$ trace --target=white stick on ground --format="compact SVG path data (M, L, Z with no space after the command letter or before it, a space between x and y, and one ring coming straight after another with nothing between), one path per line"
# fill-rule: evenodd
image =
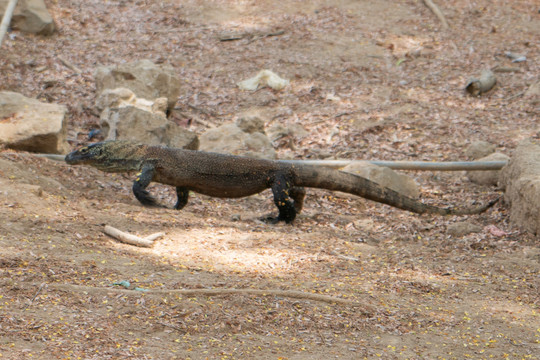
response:
M6 8L4 15L0 24L0 47L1 47L3 39L4 36L11 21L12 16L17 3L17 0L10 0Z
M147 296L169 294L174 294L187 297L206 296L210 297L215 296L238 295L250 295L264 297L269 297L271 296L315 301L345 305L360 308L360 311L366 314L373 314L377 312L376 308L363 302L316 293L307 292L295 290L267 289L245 289L229 288L199 289L148 289L148 291L140 292L121 288L95 287L86 285L66 284L52 283L47 285L49 289L53 288L63 291L82 291L90 293L101 292L114 292L126 295L141 296Z
M161 232L150 235L144 238L121 231L111 226L106 225L103 231L106 234L120 241L128 244L137 246L142 247L152 247L155 240L165 235Z
M441 21L443 29L446 30L450 27L444 15L436 4L431 0L423 0L424 3L438 18Z

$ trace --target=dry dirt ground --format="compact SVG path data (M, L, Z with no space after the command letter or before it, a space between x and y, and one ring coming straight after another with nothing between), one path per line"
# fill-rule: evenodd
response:
M506 206L500 203L482 215L459 217L418 216L350 196L309 190L304 213L291 225L266 225L257 218L274 210L269 191L246 199L224 200L195 195L183 211L142 208L130 193L131 176L106 174L5 150L0 155L0 357L4 359L429 359L540 359L540 254L538 238L510 226ZM274 142L280 157L403 160L465 160L463 150L474 140L492 141L499 151L509 154L520 140L538 134L538 99L522 96L527 87L539 79L540 11L535 0L438 1L452 28L446 31L422 1L405 0L227 1L141 1L53 0L46 2L60 30L49 39L15 32L3 44L0 66L0 88L69 106L69 136L73 148L86 142L87 133L98 124L92 73L98 64L110 65L144 58L172 64L186 84L172 118L180 124L202 134L206 122L220 124L234 120L240 111L254 107L265 113L271 124L302 125L309 133L303 137L290 136ZM443 205L470 205L500 196L497 189L471 184L463 173L409 172L422 187L422 201ZM292 81L289 87L279 92L263 89L253 93L240 91L235 84L265 67ZM104 224L142 235L163 231L167 235L149 250L121 244L102 234ZM512 69L497 73L498 87L481 98L467 97L462 90L469 77L494 66ZM446 234L449 224L468 220L484 230L458 238ZM203 294L206 289L263 289L269 293ZM173 203L172 190L156 185L151 191L163 201ZM299 297L297 291L341 299L336 303ZM526 55L527 61L513 64L504 54L507 50ZM84 71L78 75L62 64L63 57ZM129 280L133 289L126 290L112 283ZM227 33L242 39L220 41ZM198 290L199 294L181 292L188 289Z

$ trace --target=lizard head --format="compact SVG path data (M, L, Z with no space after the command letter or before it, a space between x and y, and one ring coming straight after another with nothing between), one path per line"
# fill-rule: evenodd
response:
M78 149L66 155L65 160L67 164L74 165L89 165L97 168L103 171L110 172L117 172L134 171L138 170L137 151L140 147L138 144L127 141L105 141L88 145Z

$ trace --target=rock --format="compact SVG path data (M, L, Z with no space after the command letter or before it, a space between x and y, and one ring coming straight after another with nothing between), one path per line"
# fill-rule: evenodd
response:
M447 228L447 234L450 235L454 237L461 237L471 233L478 233L482 231L482 227L469 222L457 222L459 223L454 223L449 225Z
M489 171L471 171L467 172L467 176L471 182L482 185L493 186L497 186L499 182L499 178L501 170L491 170ZM500 153L495 153L479 159L476 161L507 161L510 159L507 155Z
M56 29L54 22L45 5L43 0L23 0L18 2L11 20L11 28L25 32L43 35L52 35ZM9 0L0 0L0 14L4 14Z
M258 112L249 111L244 113L239 116L237 122L236 120L236 125L244 132L250 134L258 132L264 134L265 122L266 122Z
M525 258L535 260L540 263L540 248L532 247L527 247L523 249L523 250L525 257Z
M540 97L540 81L539 80L538 82L531 84L527 90L524 95L524 98L527 98Z
M111 89L107 89L101 92L96 101L96 108L101 111L107 108L117 108L123 106L129 105L136 104L137 99L133 91L129 89L120 87L120 88ZM146 105L151 107L150 103L146 104Z
M288 128L291 135L298 138L303 138L309 135L309 132L303 128L300 124L291 124Z
M419 190L417 185L413 179L405 175L400 174L389 168L372 164L366 161L356 162L348 165L341 170L343 171L355 174L361 176L386 187L412 198L418 198L419 194Z
M534 234L540 234L540 142L531 138L520 143L514 152L507 166L502 169L500 177L500 184L505 190L504 201L510 205L510 220L515 226L533 233Z
M0 159L0 178L3 178L15 181L18 183L30 184L35 186L37 196L43 191L57 194L65 192L65 187L59 182L56 179L44 176L40 176L30 169L26 165L11 161Z
M108 89L103 91L96 100L96 107L100 110L125 107L128 106L133 106L149 112L155 113L166 118L167 102L167 98L158 98L153 101L137 97L130 89L124 88L117 88L115 89Z
M280 139L288 136L292 136L300 138L306 137L309 133L299 124L293 124L287 127L280 124L274 124L268 129L267 133L271 141L276 141Z
M104 66L98 67L94 75L98 94L106 89L127 88L131 90L137 97L152 100L163 97L167 99L167 108L170 112L174 107L181 90L181 81L177 76L174 70L171 66L163 65L157 65L149 60L140 60L140 61L132 63L106 67Z
M61 105L40 102L37 99L29 98L17 93L4 91L0 93L0 143L10 148L34 152L64 154L68 152L70 148L67 142L66 116L67 108Z
M107 122L116 124L114 131L109 131L107 139L130 140L134 140L152 145L165 145L171 147L190 149L197 150L198 146L198 138L194 133L180 127L163 116L132 106L111 110Z
M495 145L485 141L473 141L465 151L465 155L469 158L475 160L485 157L495 152L496 148Z
M96 102L96 106L103 110L101 114L101 124L103 135L107 140L133 140L152 145L166 145L172 147L196 150L199 143L196 134L180 127L168 120L165 114L167 103L166 98L159 98L154 101L138 98L131 90L124 88L104 90Z
M280 124L274 124L269 128L267 133L269 137L272 142L276 141L282 138L290 135L290 130L284 126Z
M261 158L276 159L276 154L269 139L263 134L259 132L255 132L251 134L243 131L235 124L230 123L207 131L200 136L200 150L214 152L249 156L257 158Z

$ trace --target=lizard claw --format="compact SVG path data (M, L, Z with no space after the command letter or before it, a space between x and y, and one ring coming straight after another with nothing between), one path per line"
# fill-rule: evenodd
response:
M277 216L267 215L269 216L264 216L258 219L261 221L267 224L277 224L282 221L283 221L286 223L290 223L293 221L288 221Z
M267 216L263 216L258 219L264 223L269 224L276 224L280 221L278 217L269 215Z

